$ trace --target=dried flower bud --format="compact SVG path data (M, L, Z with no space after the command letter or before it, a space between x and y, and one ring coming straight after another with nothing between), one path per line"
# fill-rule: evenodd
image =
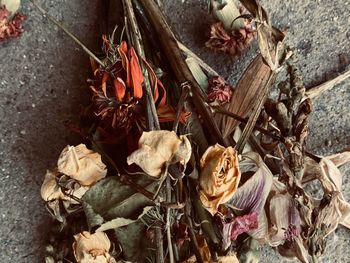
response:
M91 185L95 183L106 176L107 172L106 166L102 162L100 154L88 149L84 144L81 144L77 146L66 146L61 153L57 163L58 171L65 174L79 182L82 185L87 186Z
M111 245L110 241L107 235L103 232L96 232L95 234L91 234L86 231L78 234L74 236L75 240L73 244L73 249L74 255L78 263L116 263L115 259L108 253L110 249Z
M216 104L222 105L227 103L230 102L233 92L233 91L232 87L228 84L227 83L223 77L219 76L214 76L209 79L209 88L207 94L208 96L208 100L213 103Z
M156 177L160 177L166 163L181 163L185 167L191 156L191 145L187 137L183 135L178 137L175 132L163 130L158 131L144 132L139 140L139 149L134 152L127 158L127 162L129 165L134 163L140 167L145 172L151 176Z
M217 144L216 145L209 147L203 155L200 161L201 174L199 179L200 187L200 198L204 206L210 213L214 214L217 212L219 205L225 203L230 199L231 199L237 189L241 174L239 169L237 152L231 147L226 148Z

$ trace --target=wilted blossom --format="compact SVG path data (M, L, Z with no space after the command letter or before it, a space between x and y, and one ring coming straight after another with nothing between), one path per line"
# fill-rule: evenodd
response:
M233 90L231 86L225 81L223 77L219 76L214 76L210 78L209 77L208 83L209 81L209 85L207 93L207 97L209 102L221 105L225 104L229 102L230 102L233 92Z
M73 244L73 250L75 258L78 263L116 263L116 260L108 253L111 247L111 243L107 235L103 232L97 232L93 234L86 231L78 234L74 236L75 241Z
M59 221L63 223L65 221L64 214L72 212L75 210L75 205L78 205L81 198L89 188L81 185L74 180L70 180L63 175L56 169L51 171L47 171L44 181L41 187L41 195L42 199L46 202L48 207L52 212L53 216ZM62 185L58 184L62 181Z
M139 140L139 149L133 152L127 159L127 163L130 165L134 163L140 167L144 172L153 177L160 178L167 164L177 163L181 164L184 170L188 161L189 161L191 154L191 145L188 139L185 135L177 136L175 132L164 130L144 132Z
M106 166L104 164L101 159L101 155L98 153L88 149L84 144L81 144L77 146L68 146L64 148L60 155L57 163L58 171L74 179L82 185L87 186L91 185L95 183L106 176L107 172Z
M210 39L206 42L206 46L214 50L222 51L231 55L238 55L248 47L253 39L255 35L255 31L252 26L250 22L246 21L245 26L236 31L236 30L230 32L226 31L224 27L222 22L217 22L211 26Z
M218 144L217 144L208 148L201 158L200 165L201 170L199 180L200 189L199 192L200 199L203 205L211 214L215 214L218 210L219 205L225 203L231 199L237 189L241 175L238 163L238 159L237 152L231 147L226 148Z
M7 9L5 6L0 6L0 41L3 41L10 38L14 38L20 36L23 31L22 26L23 21L25 20L25 16L19 13L16 13L11 19L10 16L12 15Z

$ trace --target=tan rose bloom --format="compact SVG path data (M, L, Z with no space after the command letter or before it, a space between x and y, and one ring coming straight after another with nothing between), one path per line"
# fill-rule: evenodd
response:
M84 186L82 186L78 183L70 179L72 182L65 186L67 188L64 194L58 183L58 176L61 175L56 168L55 170L51 171L47 171L44 181L41 187L41 196L44 201L46 201L48 206L52 211L55 217L59 221L63 223L64 219L61 214L62 213L60 203L61 201L67 213L75 210L71 208L71 205L75 205L80 203L76 200L81 198L89 188Z
M89 149L83 144L76 146L68 146L64 148L60 155L58 160L57 165L59 172L63 173L76 180L82 185L87 186L91 185L95 183L106 176L107 172L106 166L102 162L100 154Z
M237 153L232 147L225 148L218 144L209 147L203 155L200 161L200 165L201 171L199 180L200 186L200 199L205 207L211 214L215 214L220 204L226 203L234 194L238 186L240 179L240 175Z
M73 249L74 255L78 263L116 263L115 259L110 256L109 252L111 245L110 241L107 235L103 232L96 232L95 234L91 234L86 231L78 234L74 236L75 240L73 244Z
M191 156L191 144L185 135L179 136L173 131L161 130L157 131L143 132L143 133L139 140L139 149L135 151L127 158L127 162L129 165L134 163L140 167L143 171L151 176L159 178L161 175L164 167L166 163L181 163L185 167Z

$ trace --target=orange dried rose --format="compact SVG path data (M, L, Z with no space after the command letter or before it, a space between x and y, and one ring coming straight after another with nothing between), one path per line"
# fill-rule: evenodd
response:
M238 186L241 174L239 168L237 152L231 147L226 148L218 144L209 147L203 155L200 161L200 165L201 171L199 180L200 186L200 192L199 190L200 199L205 208L212 214L216 213L220 204L226 203L234 194Z

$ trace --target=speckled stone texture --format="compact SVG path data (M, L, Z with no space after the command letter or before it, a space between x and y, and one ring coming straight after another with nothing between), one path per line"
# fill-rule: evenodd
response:
M28 16L22 37L0 44L0 202L0 262L26 262L30 263L43 262L42 253L47 231L50 226L50 218L40 198L40 188L46 169L54 167L60 151L67 144L77 142L62 122L79 114L79 106L88 100L89 94L86 80L89 75L89 61L87 56L61 31L45 19L25 0L21 10ZM299 1L265 0L264 5L270 12L274 25L287 30L288 34L287 43L295 49L306 86L311 87L334 77L345 70L349 69L350 51L350 30L350 1L311 0ZM256 50L255 44L238 59L209 51L204 45L213 19L207 14L207 5L205 0L166 0L163 5L170 24L180 39L234 85ZM350 146L350 116L349 112L350 92L350 79L338 85L314 101L315 110L312 115L308 149L316 154L330 154ZM37 2L68 27L70 31L91 49L97 52L99 45L98 1L62 0L38 0ZM350 262L350 231L341 227L330 237L326 255L322 262ZM284 262L274 251L268 248L262 248L262 262ZM350 166L343 166L345 197L350 201Z

